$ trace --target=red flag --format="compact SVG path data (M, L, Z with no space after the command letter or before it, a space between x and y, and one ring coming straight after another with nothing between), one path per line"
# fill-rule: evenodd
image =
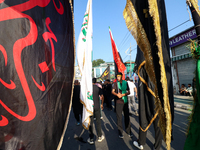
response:
M112 48L114 61L117 67L117 68L114 69L119 71L117 72L121 72L123 75L122 79L124 80L125 79L125 75L124 72L126 69L126 68L123 62L117 49L117 47L115 43L114 39L112 35L111 29L109 27L109 31L111 39Z

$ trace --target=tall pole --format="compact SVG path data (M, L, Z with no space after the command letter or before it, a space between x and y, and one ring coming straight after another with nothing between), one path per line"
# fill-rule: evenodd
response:
M131 78L131 72L132 68L131 63L131 42L130 45L130 68L129 73Z

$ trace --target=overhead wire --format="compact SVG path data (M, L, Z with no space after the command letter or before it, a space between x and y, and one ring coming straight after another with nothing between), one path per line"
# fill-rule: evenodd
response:
M131 34L130 31L127 37L121 46L119 46L119 51L122 51L120 50L122 46L126 43L127 43L128 39L133 36ZM132 36L130 36L130 35L131 35Z
M119 45L118 50L119 52L119 48L122 44L123 45L124 42L126 42L127 37L130 36L130 32L128 30L127 32ZM112 59L112 57L111 55L110 59L107 60L110 60Z
M132 36L130 38L130 34L131 35L129 31L128 31L119 45L119 50L118 48L119 52L123 49L120 48L129 41L131 40L130 39ZM169 30L167 31L170 32L179 27L190 21L190 19L189 19L184 22L180 24ZM124 59L128 56L129 55L127 55ZM112 55L111 58L108 60L112 59ZM129 40L127 41L128 38ZM129 33L129 34L128 35L128 33Z
M189 20L190 22L190 19L180 24L173 28L168 31L169 32L175 29L188 22Z
M120 47L122 43L123 43L125 39L128 35L130 32L128 30L127 32L123 39L119 45L119 47Z

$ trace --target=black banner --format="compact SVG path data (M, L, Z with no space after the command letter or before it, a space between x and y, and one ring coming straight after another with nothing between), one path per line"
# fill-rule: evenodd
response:
M164 0L157 0L155 3L149 0L127 0L127 5L124 11L124 17L126 21L127 26L132 34L135 38L137 42L138 46L136 59L134 71L136 71L140 79L138 84L141 85L138 90L139 104L139 119L140 125L143 130L148 129L148 126L153 119L155 119L158 113L160 127L163 134L164 139L167 145L167 149L170 149L171 135L171 124L173 123L174 115L174 107L173 90L171 70L171 64L169 48L168 30L167 23L166 13Z
M99 78L102 82L103 81L107 79L110 79L110 67L109 65Z
M0 149L7 150L53 150L57 149L66 128L70 108L72 87L74 75L74 38L73 15L73 7L70 0L17 0L13 1L7 0L0 0L0 86Z

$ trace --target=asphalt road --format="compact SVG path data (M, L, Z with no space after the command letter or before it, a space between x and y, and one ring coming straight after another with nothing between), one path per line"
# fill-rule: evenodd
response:
M130 117L131 121L131 129L134 135L132 138L129 138L125 132L123 133L125 138L121 139L118 136L118 134L116 120L116 115L114 111L110 111L105 108L103 112L102 111L103 117L101 124L102 126L102 131L105 137L105 138L100 144L97 140L97 138L94 139L95 141L94 145L90 145L87 141L87 140L89 136L88 131L84 129L80 124L80 126L76 126L76 122L72 110L71 112L68 124L68 127L66 131L61 150L137 150L137 148L133 146L132 142L138 138L139 121L137 116L132 116ZM171 150L183 150L184 145L186 137L186 133L188 124L188 116L189 116L191 112L190 111L177 108L175 108L175 118L173 126L173 135L174 139L171 144ZM153 146L155 140L154 137L154 131L153 126L152 124L147 133L146 143L144 146L144 150L151 150ZM161 150L165 150L166 145L165 144L163 140ZM95 134L97 137L96 131L95 129Z

